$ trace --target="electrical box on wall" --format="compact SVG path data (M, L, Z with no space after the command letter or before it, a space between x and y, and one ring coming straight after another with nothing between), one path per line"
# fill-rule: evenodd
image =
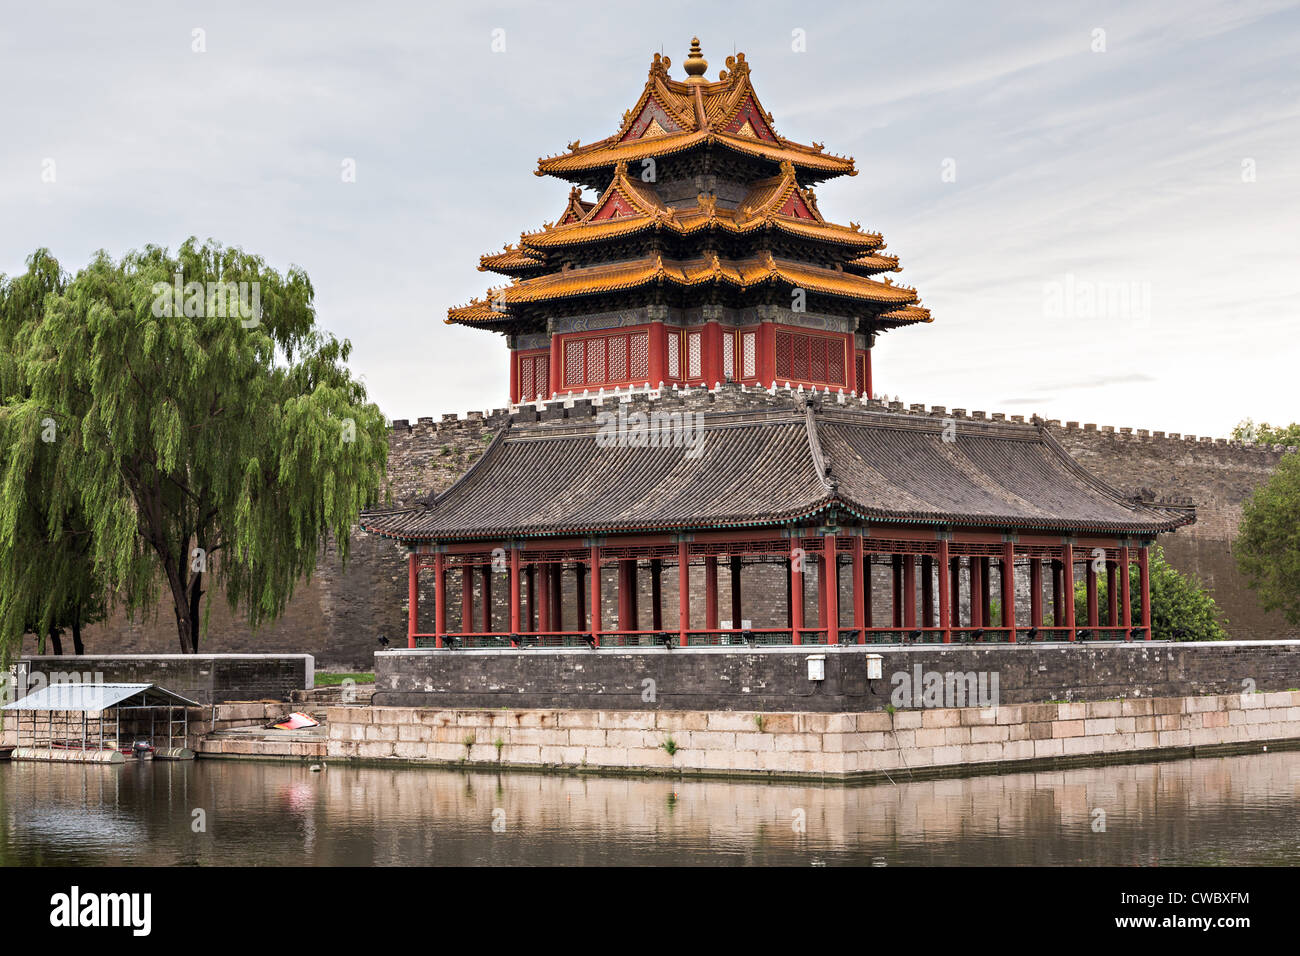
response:
M877 654L866 654L867 680L878 680L883 678L883 659L881 655Z
M808 679L811 681L823 681L825 678L825 655L810 655L807 657Z

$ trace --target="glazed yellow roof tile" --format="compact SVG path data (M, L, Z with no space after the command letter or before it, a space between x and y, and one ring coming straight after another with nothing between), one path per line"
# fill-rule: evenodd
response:
M721 71L718 82L705 82L701 76L689 81L672 80L667 72L672 62L656 53L647 82L634 107L626 112L617 133L590 145L570 144L569 153L539 159L536 175L563 175L612 166L621 161L629 162L674 154L704 144L720 144L739 152L776 162L789 161L803 168L830 175L857 175L853 158L824 153L820 144L803 145L781 137L771 125L771 115L764 110L750 82L749 67L742 52L727 58L728 70ZM725 128L747 102L752 102L756 112L761 115L775 139L774 143L757 137L725 132ZM652 101L678 129L646 138L624 139Z
M902 307L917 302L916 290L849 273L792 261L775 259L769 254L762 257L731 262L714 257L684 261L664 260L661 256L584 268L571 268L511 284L489 292L487 298L448 311L448 322L470 323L503 320L510 306L626 290L662 281L684 287L712 283L728 284L743 290L766 282L777 281L818 293Z
M509 274L516 271L524 271L545 268L547 264L545 260L527 250L511 246L500 253L484 255L480 259L479 271L495 271Z
M845 263L846 268L852 268L868 273L891 271L901 271L901 267L897 256L887 255L877 253L858 257L850 260Z
M539 250L567 247L615 238L651 229L665 229L684 235L710 229L717 229L736 234L752 232L769 226L791 234L867 249L878 248L884 240L879 233L862 232L856 225L845 226L827 222L816 210L816 203L808 191L799 187L793 163L783 162L781 174L754 184L750 192L735 209L718 208L715 201L702 196L697 206L674 209L667 208L654 192L628 176L625 162L618 164L610 185L592 207L583 221L545 229L520 236L523 247ZM641 214L597 221L593 218L613 193L623 195ZM780 215L778 211L793 192L798 192L817 219L812 220Z

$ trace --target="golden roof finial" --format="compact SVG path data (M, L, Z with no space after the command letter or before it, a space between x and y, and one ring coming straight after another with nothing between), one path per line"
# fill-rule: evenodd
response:
M688 76L687 82L696 83L702 83L706 82L704 75L708 67L708 62L702 55L699 38L693 37L691 43L690 52L684 63L684 69Z

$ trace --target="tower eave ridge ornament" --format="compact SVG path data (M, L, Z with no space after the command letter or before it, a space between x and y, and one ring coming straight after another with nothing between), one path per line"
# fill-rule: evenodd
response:
M703 57L698 37L692 37L690 51L683 65L687 76L687 83L703 83L707 82L704 75L708 67L708 61Z

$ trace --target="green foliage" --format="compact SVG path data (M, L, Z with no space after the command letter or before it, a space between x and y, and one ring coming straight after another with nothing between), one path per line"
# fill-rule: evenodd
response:
M1234 546L1238 567L1250 587L1256 591L1263 609L1267 611L1280 610L1291 624L1300 624L1300 454L1293 453L1284 456L1270 479L1258 488L1244 506L1241 524Z
M1225 640L1228 636L1222 625L1226 623L1213 598L1194 576L1182 573L1168 563L1159 545L1150 548L1149 565L1152 611L1152 640L1179 641L1204 641ZM1140 569L1135 559L1130 565L1131 616L1135 627L1141 619ZM1086 627L1087 615L1086 584L1081 581L1075 584L1076 626ZM1105 624L1108 604L1108 583L1105 573L1099 573L1097 580L1098 601L1101 621Z
M674 755L679 748L677 743L673 737L670 735L660 744L660 748L665 750L670 757Z
M90 559L105 585L131 612L154 607L162 588L172 597L182 651L198 650L201 599L210 574L254 627L280 615L299 580L312 572L324 544L331 540L346 560L349 530L360 509L375 500L388 453L384 418L346 368L350 345L316 329L312 285L303 271L291 267L283 276L243 250L189 240L173 255L153 245L114 261L103 251L72 279L47 290L40 308L30 307L31 289L21 293L28 305L15 321L1 375L6 386L0 411L6 460L0 478L0 568L20 549L31 480L38 473L41 503L54 515L76 510L87 517ZM261 310L240 311L232 282L256 291ZM55 425L57 440L40 442L43 420ZM32 259L43 270L59 268L43 251Z
M31 447L28 456L15 456L13 491L0 504L8 528L7 545L0 553L0 656L6 666L27 632L37 635L37 653L48 652L47 637L56 652L62 653L60 635L70 629L77 654L82 652L81 628L106 616L106 590L93 562L91 530L78 500L59 500L49 492L58 478L52 441L57 439L57 424L49 416L20 425L8 412L9 405L31 397L31 385L15 351L18 333L40 317L48 298L63 293L68 281L53 258L43 249L29 257L27 273L10 280L0 275L0 446L7 452L26 441Z
M1292 446L1300 446L1300 423L1274 427L1266 423L1255 424L1252 419L1246 418L1234 427L1232 434L1233 440L1257 444Z
M314 675L314 687L341 686L345 680L350 680L359 685L374 683L374 673L368 673L317 672Z

